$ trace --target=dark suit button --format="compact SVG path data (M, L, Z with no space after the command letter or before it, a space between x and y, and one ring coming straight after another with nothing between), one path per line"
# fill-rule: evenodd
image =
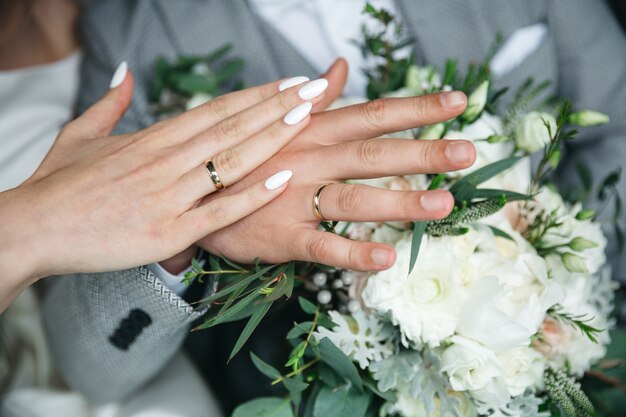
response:
M127 317L122 320L117 328L109 338L112 345L122 350L128 350L131 344L133 344L144 328L152 324L152 319L145 311L138 309L132 309Z

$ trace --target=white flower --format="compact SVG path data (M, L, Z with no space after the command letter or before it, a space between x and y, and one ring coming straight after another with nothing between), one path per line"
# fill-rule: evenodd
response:
M468 391L471 396L489 408L492 408L505 403L509 400L510 396L502 378L502 366L494 352L478 343L470 339L459 336L455 336L451 338L452 345L444 350L442 354L442 370L448 377L452 388L457 391Z
M416 96L417 95L428 93L441 87L441 79L437 70L433 67L428 66L426 67L419 67L415 65L412 65L408 68L405 83L406 87L414 91Z
M454 238L433 238L424 236L415 268L408 274L411 249L411 240L407 238L401 240L396 244L397 260L392 268L377 273L371 276L363 293L363 299L366 306L380 312L390 312L392 321L400 327L405 344L409 341L414 343L438 346L442 340L454 334L458 320L458 312L462 298L463 286L462 288L463 276L462 260L454 252Z
M510 395L514 397L521 395L529 388L541 388L545 366L545 358L537 351L529 347L522 347L503 352L498 355L501 364L503 369L503 377Z
M345 354L359 364L362 369L366 369L371 361L379 361L387 357L393 353L393 345L390 340L390 335L381 322L377 320L374 314L367 315L362 310L358 310L349 316L345 316L336 311L329 311L328 313L331 319L337 326L330 330L320 326L314 335L317 340L321 340L326 337L341 350Z
M597 272L606 262L605 250L607 241L600 224L591 220L579 220L575 218L582 208L579 203L570 207L559 194L548 187L542 187L532 203L535 215L542 210L546 213L555 213L560 226L550 229L540 243L547 247L566 245L576 238L582 238L596 244L580 251L576 251L566 246L559 247L560 252L570 253L581 258L588 272L592 274Z
M547 113L531 112L522 117L515 127L515 140L518 148L532 154L542 149L550 142L551 138L550 133L546 127L546 123L550 124L552 134L556 133L556 120L553 115Z
M186 106L186 110L190 110L206 103L212 99L213 98L211 95L204 93L196 93L187 101Z
M434 399L437 409L432 415L428 413L423 400L419 397L416 398L411 395L408 385L403 383L395 393L398 400L394 403L388 403L384 405L381 411L381 415L389 416L398 414L403 417L477 417L477 413L476 408L466 393L451 391L447 392L447 397L446 401L450 402L454 401L456 404L454 408L454 415L451 411L443 414L440 405L440 400L436 396Z

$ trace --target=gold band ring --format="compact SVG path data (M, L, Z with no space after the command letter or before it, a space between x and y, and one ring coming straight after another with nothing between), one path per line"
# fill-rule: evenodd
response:
M327 186L331 184L332 183L327 183L318 188L314 195L313 202L313 211L315 215L318 219L322 221L326 221L326 220L323 215L320 208L321 196L323 191Z
M205 166L217 190L219 191L225 188L222 182L221 181L220 177L215 168L211 160L210 160L206 162Z

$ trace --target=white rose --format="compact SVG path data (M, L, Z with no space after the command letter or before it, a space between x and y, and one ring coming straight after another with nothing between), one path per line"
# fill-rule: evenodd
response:
M211 95L204 93L196 93L187 101L186 105L186 109L189 110L197 107L206 103L212 99L213 98Z
M545 361L543 356L534 349L527 347L523 347L504 352L499 354L498 357L503 368L503 377L511 396L516 396L521 395L529 388L541 387L545 366Z
M515 140L518 148L528 152L532 154L542 149L551 141L551 137L546 125L547 122L551 127L552 134L556 133L556 120L553 115L547 113L531 112L522 117L515 128Z
M444 350L442 354L442 371L447 375L452 388L456 391L467 391L475 399L482 403L488 408L494 408L507 402L510 397L502 376L502 367L495 353L475 341L459 336L455 336L451 338L452 345Z
M392 268L372 275L363 293L363 299L366 306L380 312L390 312L392 321L400 327L404 343L426 344L432 347L439 346L442 340L454 334L458 319L458 312L464 296L462 260L454 252L454 238L435 238L424 236L415 268L408 275L411 249L410 237L402 239L396 244L397 260Z

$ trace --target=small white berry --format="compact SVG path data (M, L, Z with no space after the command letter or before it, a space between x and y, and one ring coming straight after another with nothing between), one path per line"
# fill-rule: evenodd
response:
M332 283L332 288L337 289L339 289L343 287L343 281L340 279L335 279Z
M354 280L354 275L353 273L349 271L346 271L342 273L342 277L341 278L343 282L344 285L349 286L353 284Z
M356 300L350 300L347 306L347 308L350 313L354 313L359 310L360 310L360 303Z
M317 295L317 299L319 303L324 305L330 303L332 296L331 292L327 290L321 290Z
M320 272L316 272L312 277L312 282L316 285L320 287L325 285L327 281L327 277L326 273Z

